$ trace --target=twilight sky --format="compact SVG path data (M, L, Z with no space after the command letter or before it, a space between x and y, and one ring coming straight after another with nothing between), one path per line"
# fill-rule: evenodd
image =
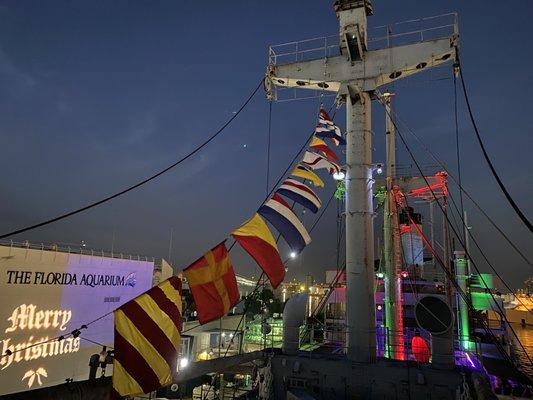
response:
M4 233L89 203L134 183L185 155L227 120L258 83L266 70L268 45L338 33L332 1L316 0L280 1L66 1L9 1L0 2L0 135L2 139L0 233ZM225 132L194 158L139 190L83 214L12 239L78 245L83 239L91 248L168 258L170 230L174 230L171 259L178 270L182 269L220 241L258 208L266 193L266 154L268 103L261 91L241 116ZM516 0L504 7L500 1L488 0L411 2L375 1L369 27L455 11L459 12L463 69L476 116L488 150L509 191L528 217L533 220L533 175L530 171L533 121L529 112L533 87L531 42L533 5L530 0ZM396 111L452 171L456 169L451 67L394 86ZM475 140L461 96L459 115L464 186L527 255L533 260L533 237L512 212L488 170ZM314 126L318 99L273 104L273 113L270 184L274 183ZM513 287L519 287L533 272L465 199L473 232L486 254ZM313 233L313 242L299 259L289 264L289 278L312 274L321 281L325 270L336 266L336 206L334 202ZM384 113L378 104L373 105L374 161L384 161ZM232 256L237 272L250 276L259 274L254 262L238 250ZM405 132L421 163L435 163ZM398 164L410 164L410 160L399 142ZM320 193L325 203L334 189L332 182ZM315 221L309 212L302 218L308 227ZM344 127L344 111L337 112L337 123ZM483 261L475 251L477 264L486 269Z

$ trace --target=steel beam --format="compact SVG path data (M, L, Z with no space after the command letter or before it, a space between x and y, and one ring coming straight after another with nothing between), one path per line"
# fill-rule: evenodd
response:
M342 83L356 85L363 91L372 91L381 86L400 79L408 77L432 67L436 67L456 59L456 38L451 36L446 38L365 52L363 60L352 62L345 55L341 55L324 59L311 60L280 65L270 66L269 77L274 85L279 86L304 89L323 90L337 93Z

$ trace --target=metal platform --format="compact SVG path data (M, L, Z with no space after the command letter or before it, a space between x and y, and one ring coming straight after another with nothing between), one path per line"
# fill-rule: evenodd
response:
M405 21L369 28L368 37L368 50L378 50L418 43L428 42L453 36L458 36L459 32L457 13L449 13ZM268 49L268 55L269 69L282 65L311 60L324 59L324 69L326 69L329 58L340 56L339 35L337 34L272 45ZM324 83L323 87L318 87L314 90L291 87L276 86L273 90L276 101L280 102L307 99L321 97L332 97L337 95L326 89L330 89ZM438 76L436 80L442 80L444 77Z

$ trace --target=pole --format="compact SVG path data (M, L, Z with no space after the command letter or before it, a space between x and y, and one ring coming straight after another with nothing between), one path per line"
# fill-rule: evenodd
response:
M465 246L466 254L471 254L470 251L470 245L469 228L467 220L467 212L463 211L464 232L465 242ZM471 273L471 263L469 258L467 258L467 272L469 276Z
M403 264L401 244L400 226L398 212L398 206L392 193L390 194L391 201L390 210L391 208L392 230L393 264L393 279L395 298L396 302L391 312L395 315L396 321L392 333L396 340L395 355L395 359L404 360L404 339L403 335L404 331L403 316L403 304L402 283L402 279L401 275Z
M457 293L458 325L459 341L463 350L468 351L470 350L469 317L467 302ZM456 274L456 280L462 292L469 296L469 293L467 289L467 261L464 251L454 251L454 259Z
M384 242L383 246L384 260L384 268L385 272L384 277L384 297L385 295L384 306L385 316L384 321L386 329L386 338L385 357L394 357L394 352L391 350L395 348L394 335L391 335L391 331L396 323L395 313L392 312L395 302L395 295L393 273L392 246L391 218L390 211L390 195L388 178L387 177L386 199L384 205L384 219L383 226Z
M172 254L173 236L173 228L171 228L170 231L169 243L168 256L168 261L171 265L172 263L171 258Z
M395 128L391 117L392 113L391 106L392 94L385 94L386 124L386 185L387 197L384 209L384 242L385 264L385 308L387 335L387 346L386 353L390 358L404 360L403 323L402 290L400 274L401 270L401 258L397 206L392 192L396 171Z
M434 223L434 200L430 200L429 202L430 222L430 240L432 248L435 249L435 244ZM436 260L434 256L432 256L432 262L431 260L432 268L432 274L435 278L436 270Z
M375 303L373 286L374 282L373 271L374 262L373 235L372 168L371 145L371 101L368 92L359 92L357 96L353 97L348 93L346 97L347 115L347 129L346 161L347 165L346 184L346 213L345 217L346 241L346 275L347 295L346 304L347 326L347 355L350 360L361 362L373 362L375 358L376 341L375 332Z
M444 266L446 270L445 275L445 291L446 301L449 306L453 311L452 296L452 284L451 279L453 279L451 275L450 261L449 236L449 229L447 221L447 206L446 197L443 197L443 216L442 220L443 236L443 254Z

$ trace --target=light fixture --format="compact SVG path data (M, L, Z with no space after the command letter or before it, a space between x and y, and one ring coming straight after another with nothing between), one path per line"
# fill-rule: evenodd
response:
M377 308L377 310L382 310L382 306L380 305L378 305Z
M294 251L293 250L290 254L290 258L294 259L296 258L298 254Z
M333 179L339 181L343 180L345 177L345 172L341 170L332 174L333 178Z
M373 172L378 173L376 174L381 175L383 172L383 164L381 163L376 163L378 164L373 164L372 167Z
M403 278L407 278L408 276L408 272L406 271L402 271L401 273L401 277Z
M190 361L186 358L181 358L179 364L181 369L186 368L189 362Z
M376 277L380 279L384 278L384 273L382 272L378 272L377 274L376 272Z

